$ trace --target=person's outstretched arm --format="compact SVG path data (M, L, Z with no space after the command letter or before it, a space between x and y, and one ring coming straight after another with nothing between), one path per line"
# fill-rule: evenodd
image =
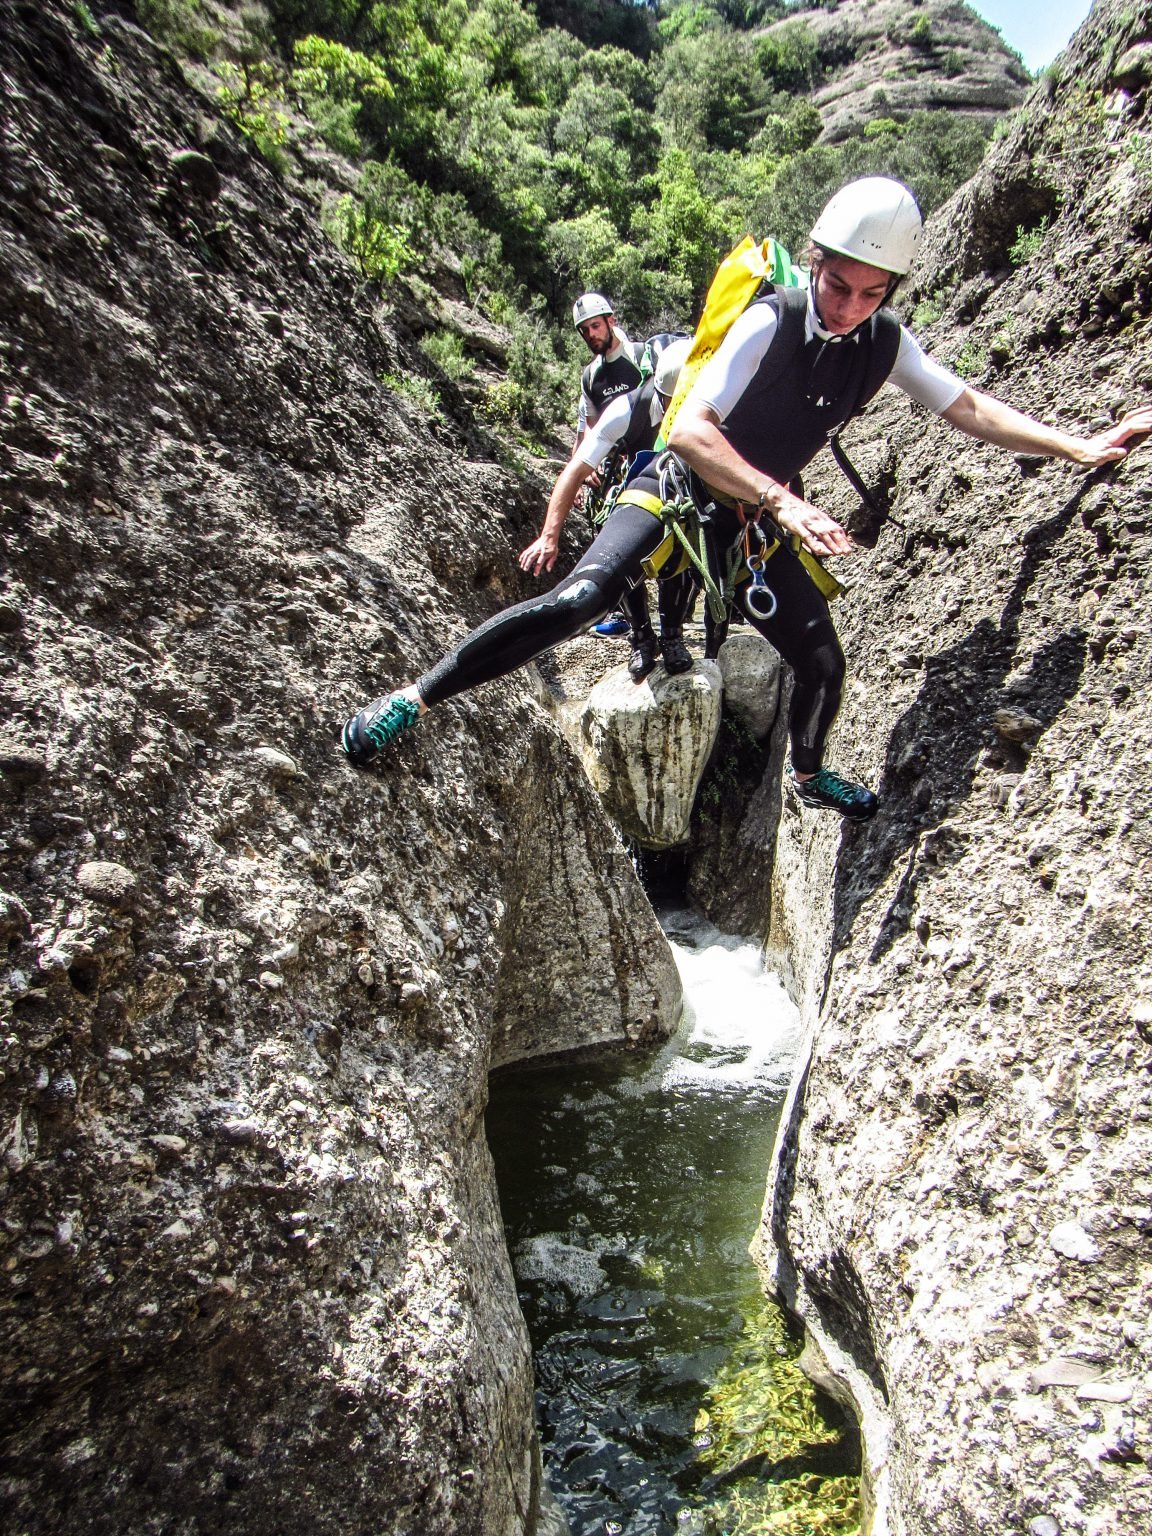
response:
M523 571L536 575L551 571L558 556L560 534L581 487L592 471L577 450L555 481L549 500L542 530L536 539L519 554L518 563Z
M517 558L522 570L536 575L551 571L558 555L560 533L583 484L596 474L596 469L625 435L636 399L634 392L614 398L602 414L594 428L579 438L570 460L556 480L550 496L541 533Z
M959 397L939 414L952 425L968 435L1016 453L1063 459L1091 468L1126 457L1128 439L1152 432L1152 404L1128 412L1113 428L1091 437L1080 437L1045 425L1008 406L992 396L966 387Z

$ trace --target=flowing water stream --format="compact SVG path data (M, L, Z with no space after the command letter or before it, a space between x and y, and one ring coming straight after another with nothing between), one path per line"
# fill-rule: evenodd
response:
M778 1310L764 1300L748 1248L757 1226L777 1121L799 1038L797 1017L778 979L763 970L756 944L723 935L693 912L670 911L661 920L676 953L686 997L685 1022L675 1038L654 1054L504 1071L492 1077L488 1130L521 1301L535 1351L538 1416L546 1475L575 1536L655 1536L696 1533L846 1536L857 1529L857 1440L829 1400L819 1398L796 1365L801 1343Z

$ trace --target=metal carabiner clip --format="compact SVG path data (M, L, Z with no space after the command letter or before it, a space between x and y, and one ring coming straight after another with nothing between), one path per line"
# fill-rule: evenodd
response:
M745 534L745 564L752 577L751 585L744 595L745 606L752 616L765 620L772 618L777 610L777 600L764 575L765 559L764 551L767 546L767 541L758 523L746 525ZM754 555L751 550L751 536L753 528L759 543L759 551Z
M764 561L761 556L749 557L746 563L752 575L752 582L744 596L745 606L752 615L763 620L772 619L777 609L777 598L767 583L764 574Z

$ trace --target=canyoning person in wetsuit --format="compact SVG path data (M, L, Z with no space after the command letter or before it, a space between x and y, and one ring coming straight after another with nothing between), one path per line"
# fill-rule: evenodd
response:
M587 291L578 297L572 306L573 326L594 356L582 371L576 431L576 449L611 401L634 391L641 384L644 343L634 343L616 323L613 306L603 294ZM647 599L642 586L622 600L621 606L593 627L595 633L610 637L637 632L649 623ZM599 489L598 464L592 464L586 477L594 489Z
M527 572L538 575L552 571L558 555L560 535L566 518L591 471L599 467L604 478L614 481L638 453L653 448L665 410L675 390L681 367L691 346L691 337L670 339L656 357L654 367L636 390L613 397L578 443L570 460L553 485L541 534L519 554L519 565ZM629 675L638 683L655 668L658 650L670 675L689 670L693 662L683 637L683 624L697 592L691 570L659 582L660 639L658 643L650 621L644 582L625 592L621 605L630 625Z
M735 547L762 523L770 548L765 570L772 612L759 582L745 583L736 594L745 617L781 654L795 674L789 721L792 787L804 804L864 821L876 812L876 795L823 766L823 747L840 702L846 664L818 580L827 578L817 559L850 552L854 543L840 523L786 488L788 483L857 407L883 363L886 378L965 433L1016 453L1062 458L1090 468L1123 458L1127 439L1152 430L1152 405L1129 413L1110 430L1086 439L1048 427L971 388L927 357L907 330L879 312L911 262L923 228L915 200L904 185L880 176L852 182L832 198L814 225L810 289L781 290L749 305L701 371L670 429L670 449L624 488L600 534L576 566L550 593L506 609L475 630L415 682L371 702L345 723L341 744L352 763L365 764L434 705L513 670L590 627L676 543L660 515L667 502L662 479L680 478L708 517L714 543ZM791 356L773 358L773 338L791 309L788 292L801 294L800 343Z
M603 294L587 291L574 301L572 313L574 327L594 356L582 371L575 452L585 466L584 478L595 494L585 505L597 527L604 519L598 514L615 474L627 466L618 449L610 449L599 459L588 457L583 448L608 412L614 426L627 426L621 402L630 398L651 374L660 353L680 337L675 333L659 333L640 343L632 342L616 322L613 306ZM609 638L629 634L631 649L628 668L635 681L641 681L656 663L646 588L642 583L625 593L618 608L593 627L593 632ZM683 638L683 625L694 596L694 585L690 580L666 583L660 590L660 647L668 672L688 671L692 663ZM636 417L627 458L651 446L659 426L658 421L649 436L641 414ZM520 557L522 568L540 574L554 568L556 550L551 549L545 564ZM578 484L555 528L557 534L580 488Z
M589 292L579 296L573 306L573 325L593 356L581 373L581 391L577 423L577 441L596 422L610 401L637 388L642 380L642 359L646 343L632 341L616 323L613 307L604 295Z
M978 391L930 358L882 306L911 264L923 230L920 212L908 188L885 177L867 177L850 184L829 200L813 228L803 334L781 372L768 362L789 293L754 302L735 322L696 380L669 433L669 447L687 468L692 497L707 504L731 542L745 519L759 520L774 542L765 579L776 601L773 615L759 618L749 607L750 587L739 589L746 616L790 664L794 678L789 720L791 785L801 803L866 821L879 806L875 793L823 766L824 744L840 703L846 667L821 585L826 574L812 559L850 553L854 542L841 524L788 489L788 483L884 380L893 384L966 434L1015 452L1068 459L1090 467L1124 456L1125 439L1152 427L1152 410L1134 413L1108 432L1086 440L1046 426Z

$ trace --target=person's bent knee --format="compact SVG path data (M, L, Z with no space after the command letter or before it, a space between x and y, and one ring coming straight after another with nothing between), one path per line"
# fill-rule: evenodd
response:
M797 658L792 661L793 670L797 679L810 687L839 695L845 681L847 669L845 656L834 635L806 652L802 659Z
M583 627L597 622L612 605L602 586L592 578L573 572L573 577L559 585L548 597L548 605L564 613L575 626Z

